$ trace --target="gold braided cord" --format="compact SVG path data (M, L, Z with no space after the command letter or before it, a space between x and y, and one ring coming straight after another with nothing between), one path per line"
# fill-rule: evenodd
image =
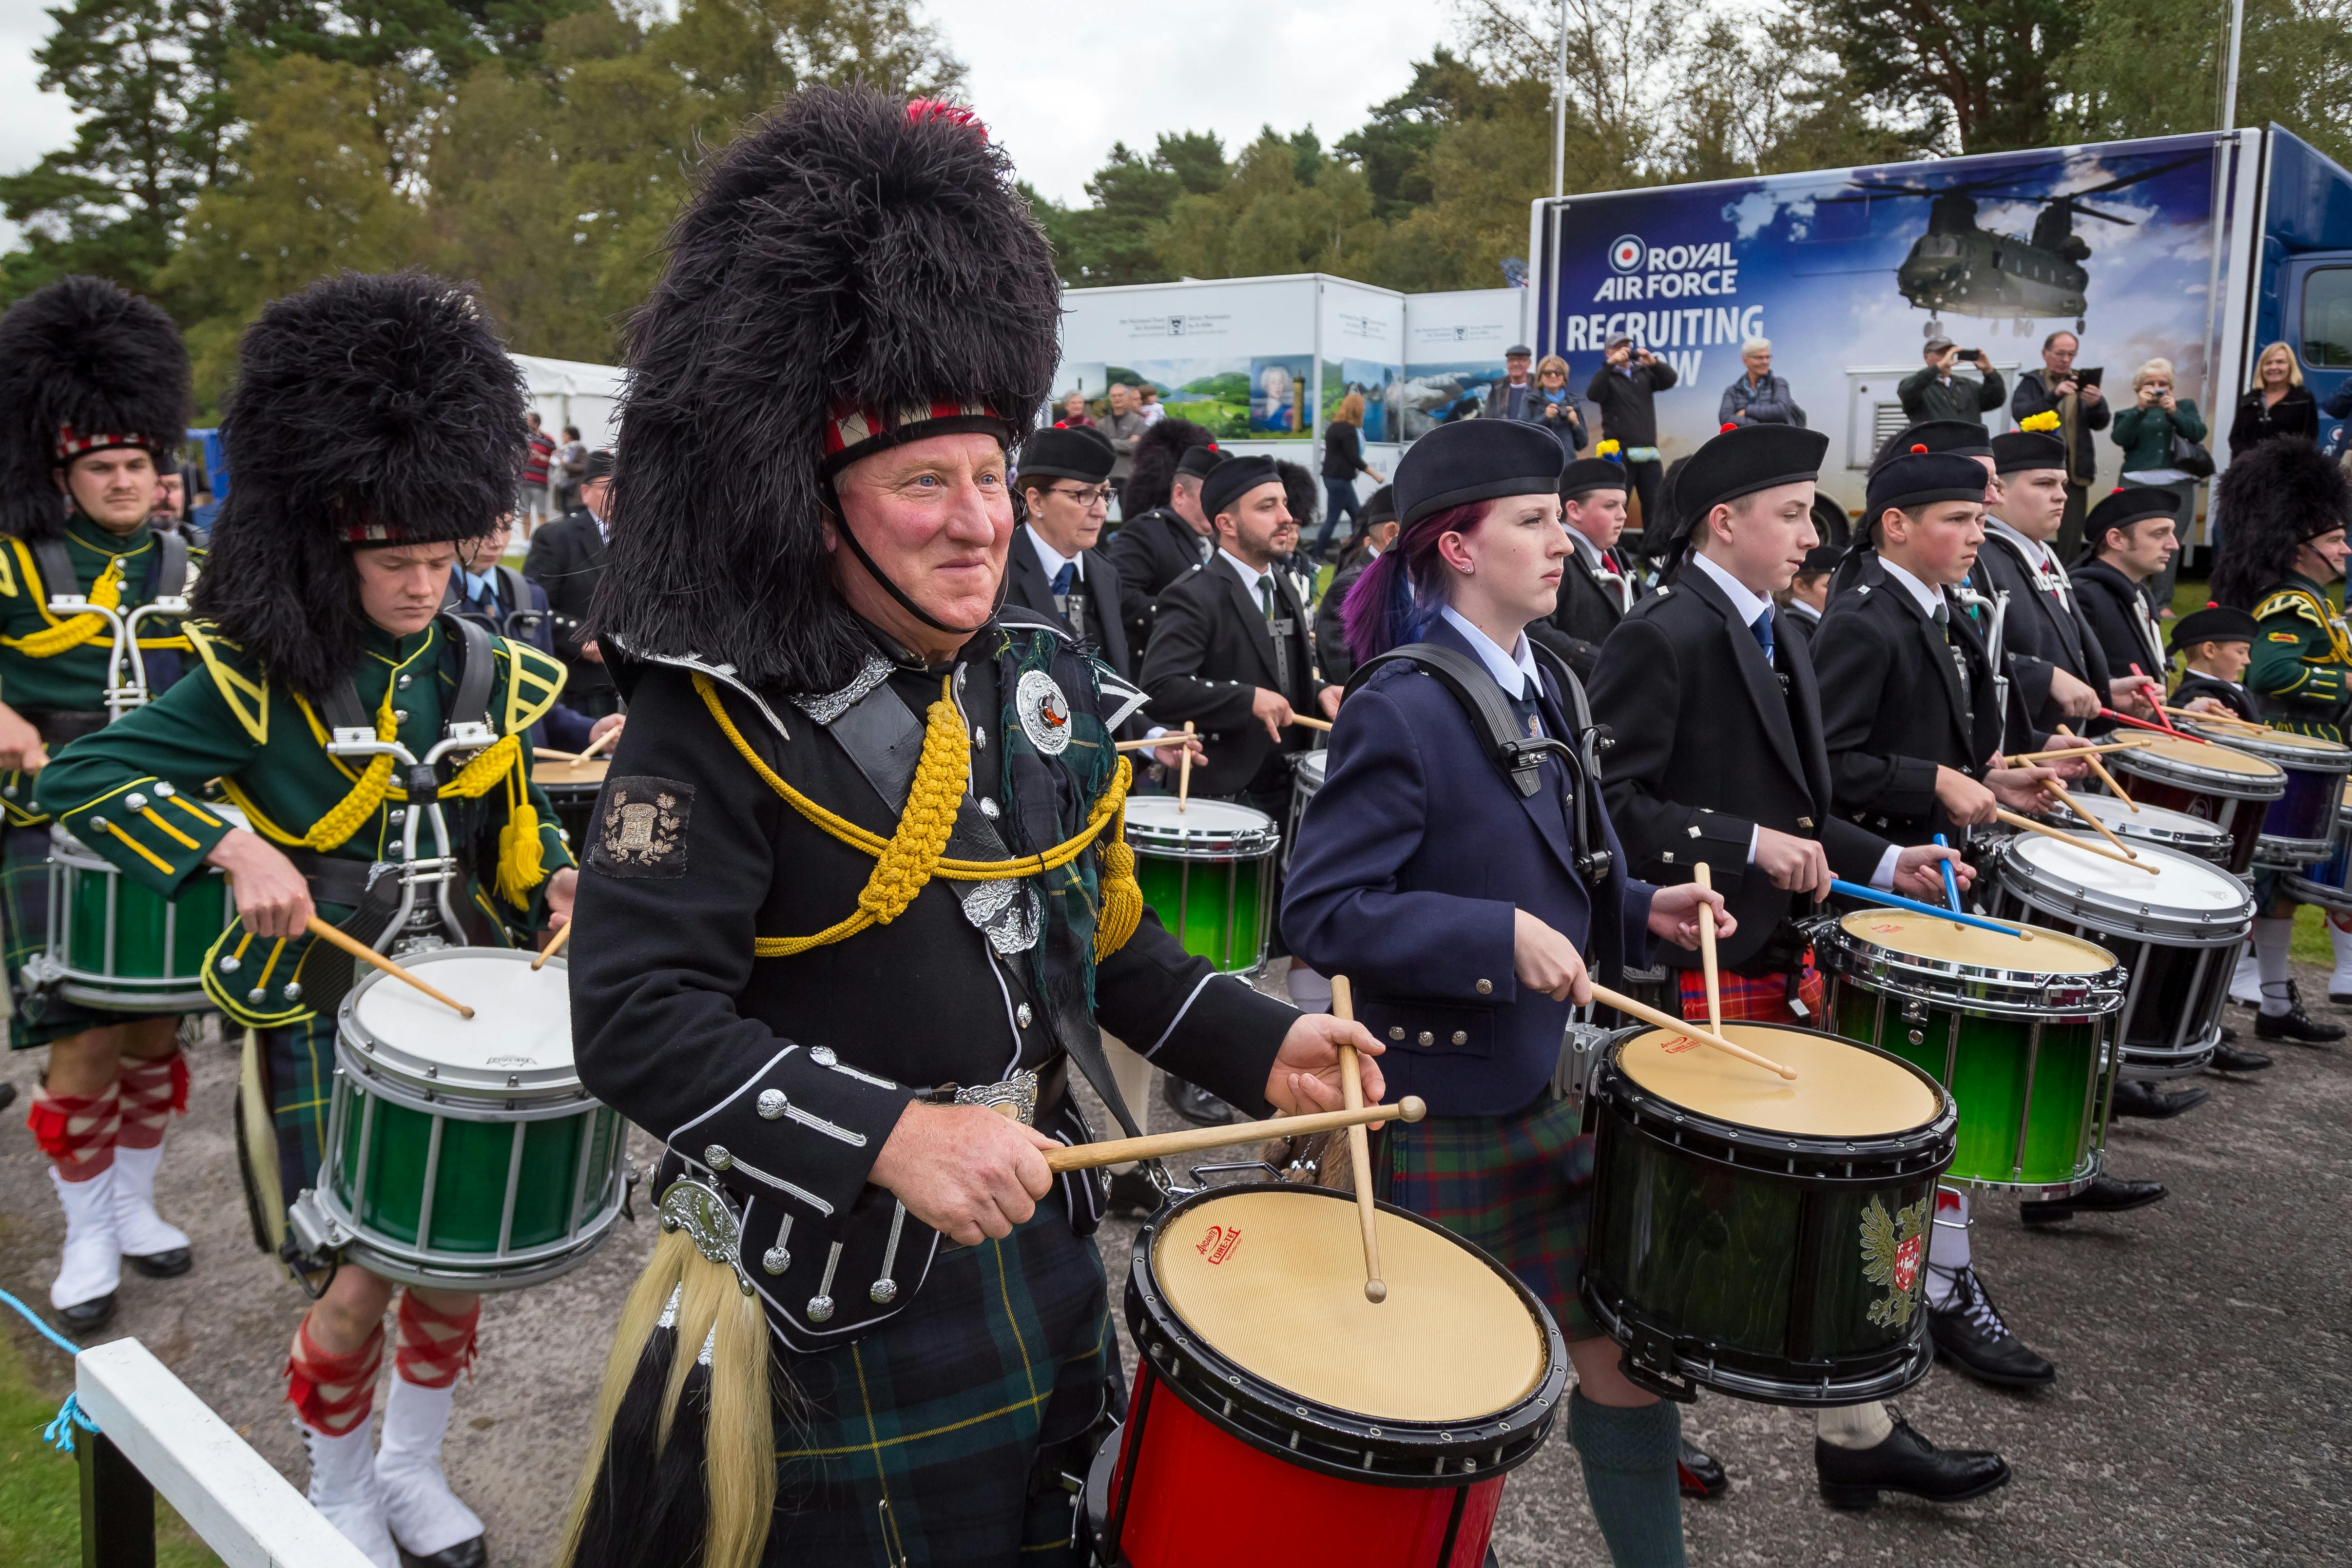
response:
M98 638L110 637L110 628L104 616L85 612L48 626L40 631L22 637L0 637L0 645L34 659L54 658ZM116 556L96 582L88 598L93 605L110 611L120 606L122 578L122 559Z
M758 957L791 957L896 919L931 879L971 881L1032 877L1068 865L1111 828L1103 854L1103 909L1097 921L1096 954L1098 961L1123 946L1139 921L1142 901L1133 873L1133 852L1124 840L1124 804L1132 775L1131 763L1121 755L1110 782L1090 807L1087 826L1072 837L1037 855L995 862L947 858L941 855L969 780L970 742L943 680L941 698L928 712L923 748L905 809L892 837L885 839L807 798L769 767L737 728L709 678L697 672L693 683L721 731L761 780L813 825L843 844L877 859L854 912L810 937L756 937L753 951Z

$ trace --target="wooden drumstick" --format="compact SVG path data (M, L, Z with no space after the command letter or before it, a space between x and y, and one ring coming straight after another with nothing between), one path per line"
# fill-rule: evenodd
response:
M1181 815L1187 809L1192 763L1191 742L1195 733L1195 721L1189 720L1183 725L1184 747L1180 755L1180 784L1177 810Z
M461 1017L470 1020L476 1016L474 1010L424 981L411 972L341 931L327 923L314 914L306 921L306 930L310 935L326 942L385 973L394 977L456 1011Z
M1655 1027L1683 1035L1792 1081L1798 1078L1797 1071L1688 1021L1673 1016L1595 983L1591 992L1599 1001Z
M2140 809L2095 752L2088 752L2077 747L2076 752L2083 753L2082 758L2116 797L2119 799L2135 814L2138 814ZM2074 733L2063 722L2056 725L2056 732L2063 737L2074 738ZM2064 752L2060 752L2055 760L2064 760Z
M1709 1030L1719 1036L1722 1028L1715 914L1711 905L1703 904L1699 910L1698 927ZM1694 882L1702 890L1712 890L1710 867L1704 861L1698 861L1694 868Z
M547 947L535 956L530 965L531 971L535 973L542 969L548 961L561 952L568 942L576 925L576 921L567 921L566 924L556 931Z
M2008 765L2021 766L2052 760L2087 760L2091 755L2142 750L2152 742L2136 736L2118 741L2094 744L2090 746L2004 754L2003 760Z
M1397 1121L1420 1121L1426 1114L1425 1103L1418 1097L1408 1096L1396 1102L1348 1110L1309 1113L1215 1127L1192 1129L1043 1151L1049 1170L1056 1173L1218 1150L1238 1143L1257 1143L1270 1139L1297 1137Z
M560 750L542 746L533 746L534 759L575 763L579 759L576 753L563 752Z
M1376 1304L1384 1301L1387 1292L1380 1264L1376 1229L1376 1214L1366 1128L1359 1123L1346 1131L1361 1231L1367 1277L1364 1290L1367 1300ZM1344 1042L1338 1046L1344 1105L1350 1112L1363 1108L1360 1064L1356 1047ZM1345 975L1330 976L1333 1016L1343 1021L1353 1021L1351 984Z
M1295 725L1315 731L1328 732L1333 728L1329 721L1295 714L1291 721Z
M2140 858L2137 852L2123 842L2097 817L2084 810L2070 794L2054 780L2044 780L2042 784L2046 793L2084 821L2116 850L2128 860L2137 863Z
M2067 844L2083 852L2140 869L2151 875L2161 874L2157 867L2117 855L2096 844L2049 826L2019 814L2001 808L1998 812L1998 818L2010 826Z
M2234 715L2163 705L2162 711L2167 714L2201 723L2211 724L2260 735L2268 733L2270 727L2242 720Z
M625 726L617 724L595 740L571 760L572 765L577 766L593 759L609 744L615 740Z

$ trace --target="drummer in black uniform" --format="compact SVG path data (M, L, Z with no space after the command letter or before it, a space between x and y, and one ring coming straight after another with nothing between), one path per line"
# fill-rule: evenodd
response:
M1076 1563L1065 1473L1083 1474L1121 1396L1089 1177L1050 1174L1043 1152L1092 1136L1068 1085L1073 1064L1117 1107L1097 1043L1104 1026L1247 1110L1339 1105L1337 1040L1380 1048L1362 1027L1301 1015L1185 955L1142 904L1118 826L1129 769L1108 742L1125 709L1060 628L996 605L1015 525L1004 460L1052 383L1060 302L1050 247L983 128L955 106L813 87L727 148L677 226L664 288L632 321L613 556L596 610L631 704L582 880L584 939L571 965L577 1059L586 1087L665 1144L652 1190L667 1231L623 1318L568 1564ZM746 466L740 427L783 437ZM732 507L713 508L710 473L735 473ZM750 287L783 270L830 287ZM734 423L677 418L678 408L728 408Z
M1824 542L1809 550L1781 601L1781 622L1799 642L1810 648L1811 636L1819 626L1829 597L1832 577L1843 552L1840 546Z
M1207 429L1189 421L1164 417L1138 441L1137 476L1131 479L1126 495L1133 501L1149 471L1170 460L1174 466L1166 503L1129 514L1104 550L1120 574L1121 611L1133 665L1139 669L1156 617L1158 595L1214 553L1213 527L1200 500L1203 480L1223 457ZM1171 444L1181 446L1171 460L1162 454Z
M1601 643L1631 609L1652 590L1630 556L1618 549L1626 521L1629 481L1623 463L1608 458L1570 460L1560 479L1563 516L1573 554L1562 578L1559 604L1551 615L1531 625L1529 636L1564 659L1580 679L1590 680ZM1670 528L1663 522L1654 534L1662 537Z
M2260 722L2255 704L2243 680L2261 626L2250 612L2210 602L2204 608L2178 618L2169 638L2172 652L2182 660L2184 672L2169 700L2177 707Z

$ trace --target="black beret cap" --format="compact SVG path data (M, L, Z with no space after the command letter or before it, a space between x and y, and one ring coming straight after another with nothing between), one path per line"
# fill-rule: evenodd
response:
M1824 574L1833 571L1845 554L1845 551L1837 545L1823 542L1811 550L1805 557L1798 575L1806 576Z
M1050 476L1097 484L1109 476L1117 459L1111 441L1093 427L1048 427L1032 432L1022 446L1019 470L1023 476Z
M590 453L586 461L583 477L583 483L613 477L614 470L614 454L609 449L597 449Z
M1705 516L1711 508L1764 489L1816 479L1831 440L1825 433L1784 425L1760 424L1722 430L1694 453L1676 480L1674 498L1675 513L1689 524Z
M1623 464L1605 458L1593 458L1578 459L1569 463L1561 474L1558 491L1565 500L1574 500L1597 489L1611 489L1626 491L1631 485Z
M1235 455L1219 463L1203 478L1201 497L1203 512L1212 519L1227 510L1245 493L1265 484L1282 485L1282 478L1272 457L1262 455Z
M1399 516L1406 527L1436 511L1478 500L1517 495L1555 495L1566 458L1559 441L1538 425L1492 419L1474 419L1441 426L1416 441L1399 462L1393 485Z
M1382 523L1395 521L1397 516L1393 485L1382 484L1365 500L1359 519L1360 527L1366 530Z
M1213 442L1187 447L1177 460L1176 474L1195 479L1203 479L1213 469L1225 460L1225 455Z
M2136 522L2159 517L2179 518L2179 500L2169 489L2148 486L2137 486L2117 489L2093 507L2085 520L2084 536L2087 550L2095 554L2109 530L2129 527Z
M2065 447L2058 437L2044 432L2011 431L1993 437L1990 446L1997 473L2004 474L2021 471L2053 469L2063 470L2066 468Z
M2248 612L2210 603L2205 607L2178 618L2170 636L2170 647L2176 654L2204 642L2253 641L2259 634L2259 622Z
M1918 422L1899 432L1882 447L1870 465L1873 472L1893 458L1911 453L1915 447L1924 446L1931 453L1979 458L1992 456L1993 448L1984 426L1971 421L1944 419Z
M1982 501L1987 485L1983 468L1974 458L1931 452L1901 454L1886 460L1869 476L1866 504L1867 519L1874 523L1890 508L1908 510L1947 500Z

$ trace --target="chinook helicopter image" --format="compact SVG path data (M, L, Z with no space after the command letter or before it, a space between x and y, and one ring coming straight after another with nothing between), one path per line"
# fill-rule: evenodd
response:
M2032 168L1942 188L1866 179L1848 181L1857 195L1820 197L1819 203L1832 205L1916 196L1930 202L1927 227L1895 271L1897 289L1908 303L1931 312L1922 335L1932 338L1944 332L1941 312L1987 319L2025 321L2072 316L2078 333L2085 327L2088 244L2074 228L2076 216L2129 227L2136 221L2084 204L2084 200L2144 182L2207 159L2201 153L2070 193L2042 195L2016 188ZM2041 208L2028 237L1994 233L1977 223L1979 198L2038 204ZM2039 168L2063 167L2057 161Z

